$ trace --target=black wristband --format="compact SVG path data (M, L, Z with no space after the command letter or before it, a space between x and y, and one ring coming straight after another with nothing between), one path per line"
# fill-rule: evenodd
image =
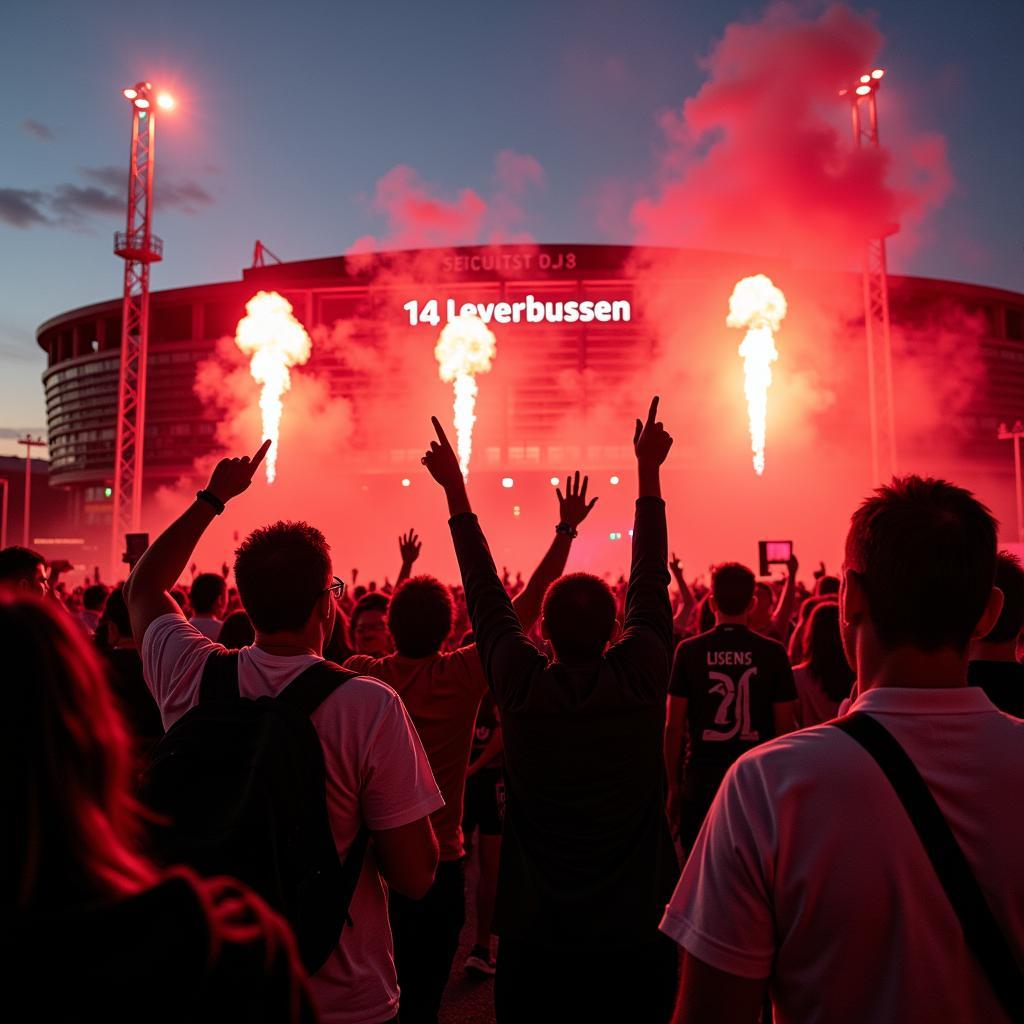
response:
M565 522L559 522L555 527L556 534L557 533L565 534L571 538L576 538L578 534L577 529Z
M225 510L225 504L208 490L203 489L196 492L196 499L208 503L214 510L218 516Z

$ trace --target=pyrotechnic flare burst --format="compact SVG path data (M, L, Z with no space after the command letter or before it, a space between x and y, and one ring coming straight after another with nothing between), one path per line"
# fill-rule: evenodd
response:
M761 274L741 279L736 285L730 298L727 326L748 329L738 350L744 361L744 390L747 403L754 471L762 476L765 466L765 455L768 390L772 382L771 364L779 358L773 337L787 311L787 303L784 295L767 276Z
M272 483L275 478L280 423L283 409L282 397L291 387L290 367L306 363L311 353L311 340L305 329L294 316L291 304L279 293L260 291L246 305L246 315L238 322L235 341L241 351L251 356L250 371L254 379L262 385L260 400L263 436L271 441L265 464L267 482Z
M475 403L478 390L475 375L489 371L496 353L496 340L494 335L479 318L471 316L457 316L447 323L440 334L435 350L441 380L454 383L454 421L457 437L457 447L462 475L468 477L472 445L472 434L475 421Z

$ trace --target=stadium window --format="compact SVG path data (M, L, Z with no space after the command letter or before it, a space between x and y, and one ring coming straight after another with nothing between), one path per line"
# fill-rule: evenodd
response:
M1004 335L1009 340L1020 341L1024 341L1024 308L1010 307L1004 308L1004 322L1005 328Z

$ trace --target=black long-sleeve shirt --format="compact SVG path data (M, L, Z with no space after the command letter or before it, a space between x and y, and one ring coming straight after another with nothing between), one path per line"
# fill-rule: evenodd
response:
M637 500L632 559L623 635L603 656L581 664L549 663L527 639L500 580L475 515L456 515L450 523L477 647L501 714L505 743L506 813L498 891L498 932L549 947L623 946L651 940L679 873L666 819L662 746L672 645L672 614L668 596L667 543L664 503L655 497Z

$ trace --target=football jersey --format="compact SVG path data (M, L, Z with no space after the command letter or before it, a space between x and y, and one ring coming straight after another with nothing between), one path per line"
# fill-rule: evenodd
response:
M724 772L742 753L775 736L773 704L797 700L792 669L786 651L781 644L754 632L742 625L720 624L710 631L679 644L676 650L669 689L670 695L687 699L688 745L685 764L687 770L709 769Z

